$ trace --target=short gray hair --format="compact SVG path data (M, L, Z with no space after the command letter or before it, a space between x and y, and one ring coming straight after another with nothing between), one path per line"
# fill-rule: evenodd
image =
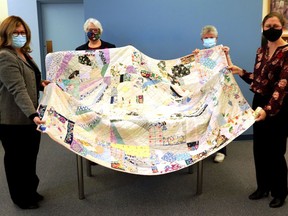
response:
M218 32L215 26L211 25L207 25L203 27L201 31L201 39L203 36L204 35L208 33L215 34L216 37L218 37Z
M87 19L83 26L85 32L88 32L88 27L90 23L94 24L96 28L99 28L100 30L100 34L102 34L103 30L101 23L96 19L92 18L88 18L90 19Z

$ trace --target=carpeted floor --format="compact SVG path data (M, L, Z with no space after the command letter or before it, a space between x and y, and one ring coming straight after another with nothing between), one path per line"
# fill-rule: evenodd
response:
M97 165L92 167L93 177L87 177L84 172L85 194L85 199L78 200L78 185L77 180L76 157L73 153L51 140L47 135L43 135L38 161L38 173L40 180L39 193L45 196L45 200L40 203L41 207L35 210L22 210L18 208L11 202L8 191L3 164L3 158L4 154L2 145L0 145L0 216L60 216L65 215L74 216L89 216L93 215L102 216L182 216L186 215L195 216L227 216L251 216L283 216L288 214L288 199L282 208L276 209L269 208L270 197L255 201L248 200L248 195L255 190L255 177L252 152L252 141L234 141L227 146L228 155L223 163L214 164L211 156L204 160L203 191L202 195L196 195L197 170L195 165L193 174L188 174L188 169L161 176L140 176L118 172Z

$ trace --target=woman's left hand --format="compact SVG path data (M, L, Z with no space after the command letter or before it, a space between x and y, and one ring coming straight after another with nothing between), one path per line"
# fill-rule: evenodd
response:
M222 50L223 50L226 55L228 55L230 50L231 49L227 46L223 46Z
M255 110L255 115L256 113L255 117L255 121L260 121L265 120L266 116L267 116L266 111L259 107Z

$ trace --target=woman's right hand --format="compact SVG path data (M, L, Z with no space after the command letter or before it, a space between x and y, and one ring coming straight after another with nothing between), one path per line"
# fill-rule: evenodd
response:
M193 51L192 52L193 55L197 55L200 51L200 49L196 49Z
M33 120L36 125L46 124L44 123L47 121L41 120L37 115L36 118L35 116Z
M235 65L230 65L232 66L228 66L227 69L231 70L233 74L238 74L239 76L243 76L244 73L243 69Z

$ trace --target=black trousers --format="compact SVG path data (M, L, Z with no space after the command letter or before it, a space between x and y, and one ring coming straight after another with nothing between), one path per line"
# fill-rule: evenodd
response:
M227 155L227 151L226 146L224 147L217 152L224 154L225 155Z
M253 144L254 160L255 164L257 185L259 190L266 191L271 191L271 196L279 198L286 198L287 194L287 166L285 157L287 136L288 132L288 104L287 98L285 98L282 109L279 113L272 117L268 117L263 121L256 122L253 126ZM256 93L253 100L253 109L255 109L259 106L263 107L269 99L268 97L264 97Z
M36 162L39 149L41 135L39 131L36 131L36 125L0 125L0 139L2 143L3 147L5 151L4 159L4 163L7 181L11 198L14 203L19 205L23 205L31 203L36 193L39 182L38 177L36 173Z

